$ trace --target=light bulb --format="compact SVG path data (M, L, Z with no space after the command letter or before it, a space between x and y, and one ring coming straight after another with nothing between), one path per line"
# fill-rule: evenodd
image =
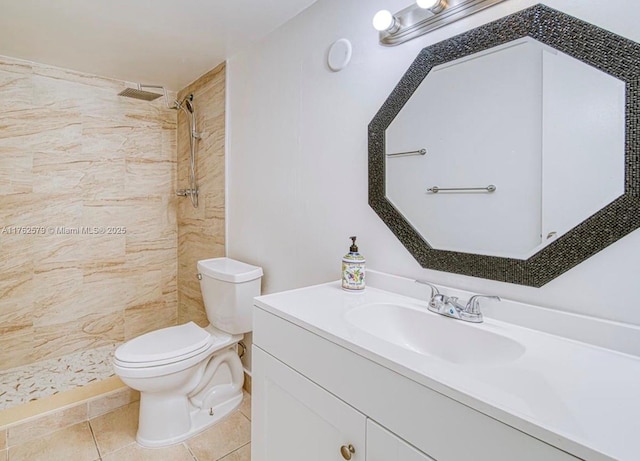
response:
M441 1L439 0L417 0L416 2L419 7L424 9L428 9L432 8L437 5Z
M373 25L376 30L381 31L388 31L394 28L396 21L393 15L390 11L386 10L380 10L374 15L373 20Z
M434 13L438 13L442 11L447 5L446 0L416 0L416 4L421 8L430 10Z

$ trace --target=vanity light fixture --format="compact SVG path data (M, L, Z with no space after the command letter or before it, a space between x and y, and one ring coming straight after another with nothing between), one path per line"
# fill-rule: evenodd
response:
M396 17L388 10L380 10L374 15L373 20L373 25L375 29L382 33L395 34L400 28L400 24Z
M447 6L447 0L417 0L416 3L419 8L423 9L427 9L431 11L431 12L435 14L439 13L444 10Z
M395 14L385 10L379 11L374 17L373 22L374 26L379 32L379 43L386 46L395 46L425 34L435 29L451 23L505 0L417 0L413 4Z

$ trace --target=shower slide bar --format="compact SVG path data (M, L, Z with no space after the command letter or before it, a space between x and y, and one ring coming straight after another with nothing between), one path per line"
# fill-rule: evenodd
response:
M432 187L426 190L431 193L436 194L440 192L452 191L463 192L467 191L486 192L491 193L495 192L498 188L492 184L485 187L480 187L458 188L443 188L436 186Z
M387 157L400 157L409 156L426 155L427 152L426 149L420 149L420 150L404 152L386 154Z

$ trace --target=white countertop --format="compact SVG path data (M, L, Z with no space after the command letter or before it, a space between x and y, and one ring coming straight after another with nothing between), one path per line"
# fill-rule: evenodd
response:
M503 364L479 365L457 364L413 352L363 332L346 321L345 314L352 308L372 303L394 303L426 311L427 302L370 287L362 293L347 293L335 282L259 297L255 301L256 306L302 327L396 372L524 432L583 459L634 461L640 460L640 440L636 425L640 416L640 357L610 350L516 325L485 318L485 323L469 326L491 331L515 340L525 347L525 353L513 362Z

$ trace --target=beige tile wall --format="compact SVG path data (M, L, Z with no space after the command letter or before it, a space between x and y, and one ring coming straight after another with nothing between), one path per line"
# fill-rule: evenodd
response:
M165 108L161 98L151 103L116 96L126 83L12 59L0 57L0 261L0 370L81 350L119 342L149 330L174 324L177 320L177 201L174 195L176 184L176 112ZM82 227L126 227L126 234L84 235L49 233L47 226L73 228ZM34 226L45 228L44 233L32 235L7 233L10 226ZM183 242L194 238L186 231ZM212 193L207 189L205 202Z
M200 78L179 93L179 99L193 92L198 132L202 132L202 139L197 142L198 170L200 193L198 209L193 208L188 198L181 198L178 207L178 295L179 299L178 320L180 324L192 320L204 327L208 322L203 307L196 266L198 260L224 256L225 252L225 122L225 65L222 64ZM179 188L188 188L189 156L189 120L183 112L178 115L178 175Z

